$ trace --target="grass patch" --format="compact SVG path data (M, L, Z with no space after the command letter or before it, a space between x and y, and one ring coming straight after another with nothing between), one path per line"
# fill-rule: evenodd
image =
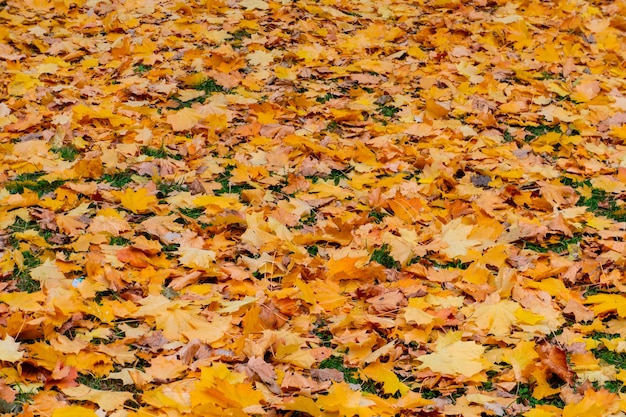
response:
M246 189L252 189L253 187L248 184L239 184L235 185L230 183L230 179L232 178L232 171L236 166L230 165L226 167L224 172L218 176L215 180L217 182L221 185L220 189L213 192L217 195L221 195L227 193L232 193L241 194L242 191Z
M524 141L529 142L549 132L562 133L561 129L559 125L552 126L544 125L539 125L535 126L529 126L525 127L526 133Z
M177 109L186 108L190 107L195 103L199 103L203 104L206 100L211 94L221 92L225 92L224 88L220 85L214 79L210 78L206 78L200 82L191 86L192 88L196 90L205 92L205 94L201 96L187 101L183 101L178 97L171 97L178 105L174 108Z
M432 399L444 397L447 397L451 399L453 403L456 403L456 400L465 394L467 390L463 388L459 388L454 391L446 395L442 394L439 390L425 389L420 391L421 396L425 399Z
M121 188L128 184L128 183L132 182L132 176L136 174L131 171L127 170L125 171L117 172L113 174L106 174L97 182L102 182L102 181L106 182L113 187L117 188Z
M20 174L15 177L15 181L37 181L41 176L45 175L45 172L34 172L32 173L26 173Z
M390 254L390 250L389 245L385 244L380 248L376 249L371 253L370 261L374 261L387 268L392 269L400 269L400 263L395 260Z
M610 195L603 190L595 188L592 188L592 193L591 197L587 198L582 197L577 203L578 206L583 206L587 207L587 211L590 211L599 216L603 216L618 222L626 222L626 207L618 205L616 200Z
M480 387L481 390L489 392L496 390L496 388L493 383L494 382L488 381L487 382L483 382Z
M57 154L61 157L62 160L66 161L70 161L70 162L75 160L79 153L79 151L74 147L70 145L66 145L56 148L51 148L51 151Z
M22 412L24 404L31 403L31 397L37 393L33 391L29 392L22 391L19 386L15 387L18 391L15 398L14 402L8 402L4 399L0 399L0 413L7 413L12 415L16 415Z
M468 269L472 262L467 262L465 263L458 259L454 259L448 262L442 263L432 259L425 257L416 256L407 262L407 266L422 262L426 265L442 269L459 269L464 270Z
M382 115L389 118L393 117L396 113L400 111L400 108L397 107L392 105L385 105L380 107L379 106L378 112Z
M165 252L174 252L178 251L180 245L175 243L173 244L168 244L162 245L162 251Z
M153 68L152 67L151 65L146 65L142 63L141 63L134 65L133 72L136 73L144 73L149 71Z
M517 393L517 403L532 407L536 407L539 405L551 405L561 409L565 407L564 401L556 394L539 400L533 397L532 394L533 389L532 389L530 384L525 383L521 383L517 385L516 395Z
M441 396L441 392L440 391L428 389L425 389L420 391L421 396L425 399L432 399L437 398Z
M115 300L119 300L121 299L119 295L116 291L109 289L107 290L101 291L97 291L95 294L94 301L96 304L101 305L102 300L106 298L106 299Z
M158 188L158 193L157 198L164 198L168 196L171 192L177 192L188 191L188 186L182 182L164 181L159 181L157 186Z
M163 244L162 247L161 251L165 254L166 258L169 260L176 258L178 256L177 252L180 246L179 244Z
M299 222L303 226L312 226L316 224L317 222L317 217L315 211L311 211L309 215L306 216L301 218Z
M15 267L13 271L13 278L16 282L16 287L22 292L32 293L39 291L41 287L39 282L33 279L30 275L30 269L37 267L41 264L41 260L36 255L29 251L22 252L23 260L23 270Z
M248 39L251 38L252 34L245 29L241 29L230 33L232 37L230 41L231 45L236 49L241 48L243 43L244 39Z
M199 208L181 208L179 209L180 213L184 215L193 219L197 219L198 218L205 213L205 209L201 207L197 207Z
M597 359L601 360L608 364L613 365L621 369L626 369L626 353L620 353L611 351L603 347L601 348L597 348L591 349L591 351Z
M363 392L375 393L377 392L375 382L369 379L365 380L361 379L358 375L358 368L351 368L344 366L344 362L342 357L334 355L322 361L319 366L320 369L335 369L339 371L344 375L344 379L347 383L360 385Z
M0 399L0 413L6 413L12 415L16 415L22 412L23 408L23 404L26 402L19 402L16 396L16 400L13 402L8 402L3 399Z
M319 247L316 245L309 245L311 246L307 246L306 249L309 255L313 256L317 256L319 252Z
M163 146L159 148L147 147L142 147L141 150L142 154L148 156L155 158L164 159L171 158L177 160L182 160L182 156L180 155L167 152Z
M328 330L327 323L323 320L319 320L316 324L316 326L313 333L320 339L320 345L326 347L331 347L331 341L333 336L329 329Z
M606 381L604 384L604 388L613 393L622 393L626 392L626 387L623 382L619 381ZM594 388L598 389L599 388L599 384L595 383L593 384L598 386Z
M544 253L553 252L558 254L562 254L568 252L569 245L574 245L582 241L583 235L574 235L573 237L569 238L562 239L555 243L536 243L523 240L522 241L524 249L529 249L540 253Z
M619 334L615 334L602 332L595 332L590 335L590 337L594 340L598 341L601 339L605 339L609 340L617 338L621 337L620 336Z
M339 123L337 121L333 120L331 121L330 121L326 127L326 130L330 132L334 132L338 130L340 127Z
M316 98L316 102L323 104L331 100L340 97L335 95L334 95L331 93L327 93L323 96L319 97Z
M80 373L76 378L76 382L89 387L93 389L100 390L108 391L127 392L137 393L138 392L134 386L130 385L124 385L122 381L117 379L106 379L102 377L97 377L93 375L89 374L84 374Z
M109 241L109 245L124 246L130 245L131 241L128 239L124 238L120 236L112 236Z
M7 228L13 233L19 232L23 232L27 230L40 230L39 225L34 221L27 221L17 216L14 223Z
M372 218L375 223L379 224L382 222L383 218L389 216L389 213L388 213L381 211L373 211L369 213L368 218Z
M613 196L602 189L594 188L590 180L586 179L582 181L576 181L571 178L566 177L562 177L560 182L564 185L570 186L576 189L583 187L591 188L591 196L587 197L581 197L576 204L578 207L586 207L588 211L593 213L598 216L603 216L616 221L621 222L626 221L626 206L618 204L618 200Z
M309 180L314 184L320 181L320 179L331 180L335 186L339 185L339 184L342 179L348 179L347 174L351 171L351 167L344 171L335 169L332 169L330 173L327 176L321 177L317 175L309 176L304 177Z
M347 179L347 173L349 173L351 169L350 167L349 169L345 171L334 169L333 168L328 176L328 179L332 181L335 186L339 185L340 181L343 179Z
M432 260L431 261L434 267L442 269L458 269L465 270L469 268L470 264L471 263L465 263L458 259L452 259L454 260L444 263L440 263L436 261Z
M5 188L12 194L22 194L25 188L38 193L39 197L52 192L65 183L65 180L58 180L51 182L37 179L45 173L31 173L27 174L22 174L17 176L15 180L6 183Z
M203 91L208 95L219 92L224 92L224 88L220 85L214 79L210 78L207 78L199 83L192 86L194 90Z

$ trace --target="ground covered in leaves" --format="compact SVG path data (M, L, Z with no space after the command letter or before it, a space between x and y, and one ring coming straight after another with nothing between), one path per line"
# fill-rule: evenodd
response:
M444 416L625 416L626 407L626 204L626 1L395 1L266 0L192 1L7 0L0 4L0 414L31 416Z

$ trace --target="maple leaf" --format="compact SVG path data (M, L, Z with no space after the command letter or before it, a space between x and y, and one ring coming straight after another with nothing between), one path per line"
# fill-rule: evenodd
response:
M98 417L94 410L81 406L77 405L73 405L67 407L55 409L53 413L52 412L52 417Z
M19 349L21 345L10 335L6 335L6 337L2 340L0 340L0 360L8 362L16 362L24 357L24 352Z
M566 405L563 410L563 417L572 417L584 415L589 416L608 416L619 409L619 402L616 401L616 394L612 393L605 389L596 391L589 389L584 392L584 397L580 402Z
M217 407L226 410L236 409L243 410L247 409L252 412L255 408L263 399L263 395L259 392L255 390L251 384L243 381L243 375L232 372L222 364L212 366L202 369L200 379L196 385L196 389L191 394L191 402L195 410L202 411L204 410L209 411Z
M563 350L556 346L551 345L547 343L543 343L539 347L538 351L541 362L553 373L559 377L564 381L571 385L573 383L575 374L570 368L567 359L566 354Z
M79 401L87 401L98 404L101 409L105 411L112 411L120 408L127 401L133 398L132 392L122 392L106 391L94 389L85 385L79 385L75 387L63 388L62 392L70 398Z
M128 188L124 192L118 191L113 191L112 194L119 198L123 207L128 209L134 213L138 214L147 212L152 206L156 204L157 200L154 195L149 195L147 190L144 188L140 188L136 191Z
M264 66L268 65L272 63L276 57L274 53L268 51L262 50L256 50L249 54L248 54L246 58L251 65L260 65Z
M331 386L326 396L320 397L315 404L326 411L333 411L345 416L373 416L377 414L373 408L374 402L362 396L361 392L352 390L347 383L336 383Z
M517 379L520 379L526 376L528 367L532 364L535 363L539 356L535 349L535 343L530 341L520 341L513 349L505 354L506 359L511 365Z
M197 110L190 108L184 108L180 110L167 116L167 122L171 125L173 130L176 132L184 131L192 129L203 117Z
M451 259L457 258L467 254L469 249L480 244L480 241L473 239L468 239L468 235L472 232L473 228L472 226L463 224L461 217L450 222L442 227L442 233L441 240L448 245L439 251Z
M215 267L216 254L214 251L194 248L182 248L178 250L180 254L179 262L183 265L192 268L207 270L211 270Z
M392 363L385 365L379 362L374 362L363 369L364 374L375 381L383 383L383 391L388 394L394 394L399 391L402 396L411 390L407 385L400 382L398 377L391 369Z
M471 377L484 369L486 364L482 356L486 348L473 342L461 341L461 333L457 332L450 332L444 336L440 336L436 343L432 353L419 356L417 359L423 363L417 369L430 369L431 371L448 375L462 375L466 377Z
M489 334L496 336L504 336L510 333L511 325L517 322L517 318L515 313L520 307L518 303L510 300L499 300L499 296L487 296L483 303L476 305L472 314L467 314L474 323L481 329L487 330Z
M592 304L592 310L597 314L602 314L611 311L616 311L620 317L626 317L626 297L619 294L597 294L589 296L585 299L584 304Z

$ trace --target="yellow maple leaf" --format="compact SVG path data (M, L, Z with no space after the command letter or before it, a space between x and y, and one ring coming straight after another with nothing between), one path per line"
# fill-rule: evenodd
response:
M113 191L112 193L115 197L119 198L123 207L137 214L146 212L158 202L154 195L149 195L147 190L144 188L139 188L136 192L130 188L126 188L125 192L117 191Z
M561 416L561 409L554 406L546 405L544 406L540 405L528 411L523 414L523 417L554 417Z
M619 294L597 294L589 296L585 299L584 304L592 304L592 309L596 314L600 314L615 310L621 318L626 317L626 297Z
M4 340L0 340L0 360L8 362L15 362L23 358L24 352L20 351L20 343L15 341L15 340L11 335L7 335Z
M605 389L595 391L589 387L585 392L582 400L576 403L572 403L568 404L564 407L562 417L572 417L587 416L602 417L612 415L620 409L620 403L616 394L614 394Z
M341 383L333 384L329 390L327 395L318 397L316 404L326 412L337 412L343 416L354 416L369 417L378 414L370 407L376 403L364 397L360 391L354 391L346 382Z
M533 397L539 400L544 398L558 393L561 391L560 387L556 388L551 387L548 381L549 372L544 368L537 368L532 372L532 376L536 379L536 384L534 388L532 393Z
M173 304L165 311L157 315L156 320L157 329L162 329L164 336L171 340L179 340L183 336L188 340L198 339L205 343L210 343L220 339L230 327L230 317L215 316L210 322L199 315L197 311L192 311L185 310Z
M257 65L263 66L267 66L273 63L276 56L275 53L268 51L259 49L249 53L246 57L250 65L258 66Z
M457 218L442 227L442 236L441 238L448 246L439 251L452 259L465 255L468 253L469 248L479 245L482 242L472 239L468 239L468 235L472 232L473 226L462 223L462 218Z
M194 109L190 108L184 108L180 110L168 115L166 120L172 127L175 132L184 131L192 129L199 121L203 119L203 116Z
M80 385L75 387L67 387L62 389L62 391L68 398L79 401L89 401L97 404L103 411L111 411L122 408L125 402L133 398L133 394L129 392L119 392L98 390L84 385Z
M259 404L264 398L262 393L254 388L250 383L244 382L245 376L240 373L230 371L225 365L220 363L207 368L202 368L200 381L196 384L196 389L191 392L191 403L196 413L207 411L206 415L214 415L216 407L227 410L240 411L248 407L252 407ZM221 415L246 415L244 414L238 414L224 413Z
M53 413L52 412L52 417L98 417L94 410L84 407L76 405L67 407L55 409Z
M266 2L262 0L241 0L240 5L244 7L248 10L258 9L259 10L266 10L270 7L267 2Z
M102 106L89 106L82 104L77 104L72 109L73 117L74 121L78 123L85 117L92 119L103 119L108 120L111 125L115 127L123 125L130 125L134 122L130 118L116 114L112 109Z
M479 328L495 336L506 336L510 331L511 325L517 321L515 313L520 307L518 303L510 300L494 301L493 297L488 297L484 303L476 303L473 314L466 314L476 325Z
M472 341L461 341L461 332L450 332L438 338L433 353L422 355L416 358L423 363L416 368L419 369L429 369L434 372L449 375L462 375L466 377L470 377L482 371L486 365L486 361L481 357L485 350L484 346L479 345Z
M307 397L301 396L297 396L291 401L283 403L282 410L298 411L306 413L314 417L318 417L322 415L322 413L320 409L313 400Z
M44 85L37 77L22 73L17 73L13 81L8 85L8 94L13 95L20 96L25 94L34 87Z
M513 349L506 353L505 360L512 366L516 379L520 380L523 377L527 376L526 371L527 367L536 361L539 357L535 349L535 343L530 341L520 341Z
M363 371L367 377L377 382L383 383L383 391L387 394L394 394L399 391L403 395L410 391L409 387L401 382L396 374L392 370L393 362L388 362L384 364L380 362L374 362L367 366Z
M181 256L179 259L180 264L191 268L207 270L213 269L215 265L216 254L214 251L195 248L180 248L178 252Z
M480 75L481 71L480 67L471 65L467 60L463 60L456 65L458 73L466 77L471 83L475 84L480 83L484 80L484 76Z
M423 309L431 306L421 298L410 298L408 305L404 310L404 317L407 323L415 323L418 325L427 325L442 320L424 311Z
M275 74L277 78L281 79L292 80L292 81L296 79L297 77L297 73L295 69L296 68L292 68L282 67L283 66L275 68Z

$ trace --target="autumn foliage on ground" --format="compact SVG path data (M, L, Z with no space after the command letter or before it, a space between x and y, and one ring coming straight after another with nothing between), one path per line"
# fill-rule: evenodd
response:
M0 414L30 416L446 416L623 416L626 411L626 174L626 1L466 1L195 0L187 1L7 0L0 7Z

